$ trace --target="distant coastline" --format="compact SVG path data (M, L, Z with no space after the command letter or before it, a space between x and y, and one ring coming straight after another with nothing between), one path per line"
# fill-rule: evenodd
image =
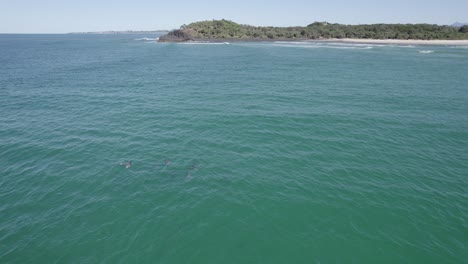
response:
M88 32L71 32L67 34L162 34L170 32L167 30L163 30L145 31L137 31L130 30L126 31L106 31Z
M206 41L210 42L269 41L322 41L368 43L394 44L439 45L468 45L468 26L466 25L459 27L424 24L382 24L360 25L350 25L336 24L325 22L315 22L304 27L299 26L293 27L259 27L247 25L243 25L227 20L222 20L202 21L192 23L188 25L182 25L179 29L171 31L159 38L159 42L177 42Z

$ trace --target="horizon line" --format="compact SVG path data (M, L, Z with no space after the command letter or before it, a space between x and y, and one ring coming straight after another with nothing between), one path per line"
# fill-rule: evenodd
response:
M182 25L188 25L188 24L182 24L179 28L170 29L148 30L134 30L130 29L126 30L108 30L86 31L78 31L56 32L10 32L8 33L0 32L1 35L14 34L18 35L23 34L39 34L37 35L46 34L53 34L57 35L64 34L109 34L113 32L130 32L168 32L174 30L180 29ZM325 22L330 24L351 25L367 25L390 24L408 24L412 25L421 24L425 24L443 26L451 26L455 24L459 24L468 25L468 22L462 22L456 21L451 24L443 24L422 22L420 23L386 23L382 22L376 23L357 23L359 24L336 23L325 21L315 21L309 24L320 22ZM239 23L229 19L221 18L223 19L208 19L191 22L189 24L198 22L209 21L224 20L233 22L242 25L254 26L250 24ZM293 25L295 26L289 25L291 26L272 26L275 27L283 28L292 27L305 27L300 25ZM255 27L271 27L267 25L268 26L257 26Z

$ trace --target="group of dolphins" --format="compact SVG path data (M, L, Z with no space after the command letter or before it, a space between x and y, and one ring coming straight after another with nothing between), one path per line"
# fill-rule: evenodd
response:
M192 177L190 175L190 171L193 170L198 169L200 166L197 164L192 164L188 166L187 165L186 170L187 172L186 177L188 178ZM132 166L132 160L126 160L128 161L120 162L117 164L120 166L124 166L126 170ZM169 159L165 159L164 162L163 166L165 167L169 166L171 162Z

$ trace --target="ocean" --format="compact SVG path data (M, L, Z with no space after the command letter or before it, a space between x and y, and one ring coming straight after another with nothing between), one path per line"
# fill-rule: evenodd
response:
M150 35L0 35L0 263L467 263L468 253L468 48L452 46L370 45L366 44L282 42L195 44L156 43Z

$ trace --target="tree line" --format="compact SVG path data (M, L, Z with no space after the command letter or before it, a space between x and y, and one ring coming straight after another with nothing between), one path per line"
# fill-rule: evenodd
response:
M180 38L189 39L294 39L349 38L372 39L412 39L429 40L458 39L468 39L468 26L463 26L459 28L453 27L428 24L380 24L358 25L347 25L323 22L315 22L305 27L260 27L240 24L227 20L223 20L202 21L184 25L178 30L173 31L161 38L167 40Z

